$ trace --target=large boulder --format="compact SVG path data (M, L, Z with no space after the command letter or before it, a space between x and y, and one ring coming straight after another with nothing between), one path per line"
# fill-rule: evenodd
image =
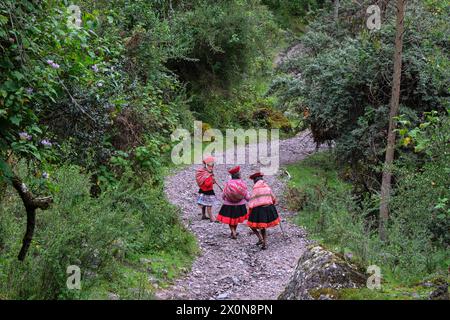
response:
M337 299L339 295L339 290L345 288L359 288L366 284L366 276L355 267L334 253L330 252L319 246L313 246L308 249L299 260L293 275L290 281L283 292L278 299L285 300L303 300L326 299Z

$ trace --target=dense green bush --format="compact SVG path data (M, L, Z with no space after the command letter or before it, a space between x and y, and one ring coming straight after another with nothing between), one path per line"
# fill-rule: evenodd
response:
M24 263L20 262L16 258L24 231L25 216L22 202L10 189L7 195L7 204L0 208L0 286L0 295L12 299L20 298L25 299L90 298L86 295L102 281L114 282L119 262L129 261L134 255L155 254L164 251L189 256L195 252L195 243L193 237L187 233L178 221L177 210L166 202L160 190L151 188L145 183L139 187L134 187L128 182L130 177L126 174L118 186L103 193L96 200L89 196L89 178L80 173L80 167L64 166L54 171L51 180L60 186L55 195L55 202L49 210L38 212L36 232L27 258ZM69 290L66 287L67 274L65 269L70 265L77 265L81 268L83 291Z
M295 221L304 227L316 238L320 240L332 249L344 254L351 253L356 261L364 266L375 264L380 266L384 274L392 275L403 283L415 283L428 277L445 275L450 257L449 252L448 231L450 220L448 199L450 190L448 180L443 172L448 171L449 155L448 151L435 155L440 159L427 163L419 173L402 166L398 173L398 180L392 200L391 217L388 230L388 241L384 243L378 238L376 219L371 218L371 213L378 205L376 196L360 205L352 192L351 185L339 179L333 154L322 153L314 155L299 164L291 165L288 169L293 177L289 189L289 203L292 209L300 211ZM441 132L448 123L446 119L447 124L439 126ZM440 141L444 143L450 133L447 129L447 137Z
M117 168L117 159L122 158L136 170L150 171L156 177L165 160L160 157L170 148L170 134L178 125L190 129L193 119L189 106L197 117L215 126L240 125L237 116L244 107L234 105L244 100L232 90L245 90L240 84L255 74L268 72L271 42L277 39L278 30L268 10L257 1L220 1L213 4L207 1L132 1L101 2L79 1L82 23L80 29L67 26L69 15L65 1L39 3L24 1L3 1L0 8L1 47L0 126L0 150L2 160L12 151L15 156L34 160L36 165L61 160L84 166L91 164L92 182L101 181L101 187L105 188L104 182L116 180L122 171ZM71 152L60 152L56 143L70 145ZM42 140L53 142L53 148L42 148ZM244 103L250 115L256 104ZM27 19L33 20L33 25L24 23ZM224 114L224 118L218 119L218 114Z
M324 14L313 22L301 40L304 47L302 54L286 62L282 70L298 75L289 74L274 82L274 89L279 88L280 102L284 108L290 107L296 109L298 114L312 130L315 140L320 143L330 140L336 141L337 154L342 163L347 163L352 167L354 175L364 180L367 189L375 191L380 176L378 170L384 156L391 85L395 10L390 6L382 23L381 31L371 32L364 27L364 16L359 15L370 3L366 1L359 6L350 1L342 1L339 29L329 13ZM449 74L448 40L444 37L448 26L447 12L430 7L419 1L412 1L407 10L403 57L401 112L416 124L422 112L435 110L443 114L448 104L447 81Z
M48 161L55 162L58 148L55 143L69 144L73 152L60 152L61 159L86 167L91 160L92 166L88 168L96 177L116 173L109 160L119 151L128 152L130 163L137 170L144 169L156 174L161 164L160 154L167 152L171 132L179 125L186 125L192 121L183 87L164 65L174 48L171 44L156 48L149 39L143 39L138 48L133 49L133 41L144 25L148 28L147 32L159 37L165 43L171 32L164 26L168 23L157 19L155 10L149 10L140 23L133 24L133 7L121 12L119 3L105 7L100 4L93 8L89 2L81 2L82 22L81 29L67 26L68 14L64 1L38 3L24 0L19 2L11 1L2 2L0 9L0 30L2 58L0 65L0 157L5 160L7 156L25 157L43 165ZM53 142L53 148L46 148L42 141ZM142 58L137 56L143 53L148 54ZM130 25L121 25L128 21ZM34 24L27 24L28 19Z
M226 89L235 82L239 82L246 79L246 75L258 70L256 63L261 56L266 58L269 53L270 41L276 40L278 30L269 11L257 1L236 1L217 1L213 3L209 1L200 1L190 10L179 14L178 23L182 27L181 34L185 36L189 44L189 49L186 55L188 59L178 59L174 58L168 63L184 79L188 80L196 89L205 87L218 86Z
M397 164L397 182L392 201L392 217L391 240L399 251L411 251L416 255L423 254L423 260L421 266L415 266L417 270L430 272L439 267L439 263L443 264L448 263L449 257L447 253L447 261L433 259L433 253L443 249L448 249L450 245L450 239L448 231L450 227L450 184L448 178L450 158L449 144L450 134L450 118L448 114L440 117L436 111L425 114L419 126L413 128L408 121L402 121L404 127L398 131L403 135L401 152L402 156ZM408 261L404 259L403 264L408 265Z
M317 14L318 10L322 8L329 7L332 3L322 0L262 0L262 3L268 6L272 10L277 21L282 27L295 32L302 31L309 20L311 20L315 14Z
M3 0L0 5L0 203L0 298L89 298L89 290L83 290L81 295L65 289L66 267L71 264L80 265L87 288L123 286L133 285L117 276L140 255L174 256L173 261L184 263L194 250L193 240L180 225L174 208L169 206L162 193L162 172L169 166L170 134L178 127L191 128L195 116L217 127L249 125L287 127L285 118L274 110L270 123L251 118L263 99L267 108L274 106L253 83L253 77L269 74L272 42L277 39L278 29L269 10L258 1L188 1L182 0L142 1L77 1L81 11L81 26L76 28L67 23L70 17L67 1ZM19 198L8 185L13 172L22 179L34 196L52 195L55 201L47 211L39 211L34 238L24 264L15 261L25 227L24 208ZM244 109L249 118L237 118Z

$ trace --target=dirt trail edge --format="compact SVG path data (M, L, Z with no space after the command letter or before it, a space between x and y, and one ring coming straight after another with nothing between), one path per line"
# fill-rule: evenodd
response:
M285 234L284 238L280 226L268 230L268 249L263 251L255 244L257 239L245 224L238 226L239 235L237 240L229 239L229 226L218 223L212 223L207 220L201 220L200 211L196 204L196 200L198 188L195 181L195 170L200 165L194 165L184 168L166 179L165 191L169 201L181 208L183 222L192 233L197 237L201 253L194 261L191 271L177 280L169 288L160 290L156 295L157 299L189 299L207 300L212 299L223 300L234 299L239 300L248 299L257 300L266 299L270 300L278 298L288 282L299 258L305 251L307 246L310 242L306 237L306 232L301 228L288 222L286 218L295 214L286 210L283 192L287 178L283 173L283 165L300 161L315 151L316 146L309 131L304 131L292 138L280 141L280 170L276 176L267 176L266 179L281 202L277 207L282 219L282 227ZM215 175L222 185L228 178L227 165L215 165ZM259 167L255 165L241 165L241 172L251 188L252 184L247 177ZM221 200L222 193L216 185L215 190L217 197ZM213 213L217 214L220 204L213 207Z

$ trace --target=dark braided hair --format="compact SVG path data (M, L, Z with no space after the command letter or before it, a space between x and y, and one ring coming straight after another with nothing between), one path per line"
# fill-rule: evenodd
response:
M240 179L240 177L241 177L239 172L233 174L231 174L231 178L234 179Z
M263 180L263 177L261 176L259 176L253 179L254 184L255 183L259 181L259 180Z

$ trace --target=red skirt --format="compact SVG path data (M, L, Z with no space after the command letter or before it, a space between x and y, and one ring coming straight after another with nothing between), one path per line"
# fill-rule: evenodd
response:
M245 204L241 205L227 205L223 204L217 216L217 220L225 224L233 225L234 226L244 222L248 217L247 209Z
M280 218L274 205L269 205L267 206L260 206L249 210L249 215L247 225L252 228L260 229L274 227L280 223Z

